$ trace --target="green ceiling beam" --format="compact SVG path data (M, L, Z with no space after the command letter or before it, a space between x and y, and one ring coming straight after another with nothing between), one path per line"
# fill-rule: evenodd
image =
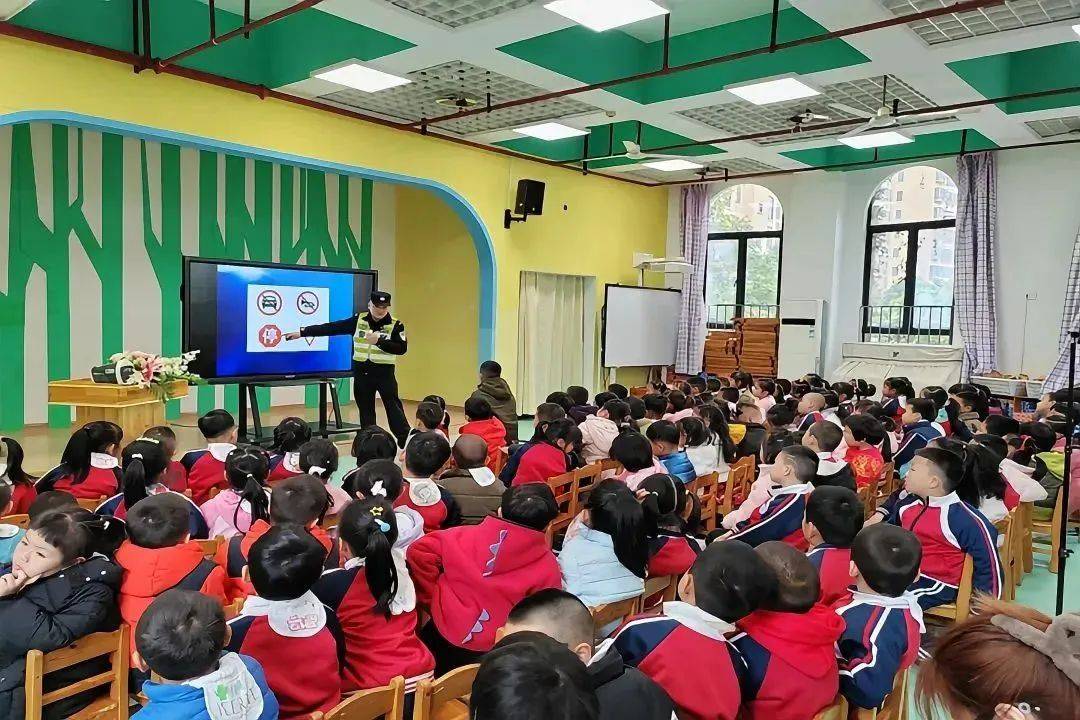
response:
M1060 44L948 63L948 67L960 78L985 97L992 98L1077 86L1080 82L1080 42ZM1007 114L1014 114L1080 105L1080 92L1047 97L999 103L998 107Z

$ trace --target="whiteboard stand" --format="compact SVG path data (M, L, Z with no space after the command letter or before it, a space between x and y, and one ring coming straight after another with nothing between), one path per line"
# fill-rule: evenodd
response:
M674 365L683 292L677 289L655 288L606 284L602 317L602 331L601 366L607 369L612 382L617 375L617 369L623 367L650 367Z

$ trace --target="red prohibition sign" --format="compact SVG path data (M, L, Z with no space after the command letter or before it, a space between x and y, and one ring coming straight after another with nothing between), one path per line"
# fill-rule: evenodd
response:
M317 295L310 291L303 291L297 296L296 305L299 312L305 315L312 315L318 311L319 307L319 300Z
M276 325L268 324L262 327L258 332L258 340L261 345L268 348L274 348L280 343L283 337L282 331Z
M258 309L262 314L270 316L278 314L281 311L283 302L282 297L277 291L270 289L259 293L256 303Z

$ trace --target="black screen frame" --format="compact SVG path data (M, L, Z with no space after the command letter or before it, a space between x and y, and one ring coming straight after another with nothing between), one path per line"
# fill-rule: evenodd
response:
M183 256L183 269L180 296L182 308L182 347L184 353L197 348L192 346L192 327L190 321L192 306L188 293L192 287L190 278L193 265L252 267L319 272L345 273L370 276L372 293L378 289L378 271L373 269L339 268L322 266L296 265L258 261L236 260L190 256ZM329 378L349 378L354 374L349 370L326 372L304 372L292 374L265 374L203 377L209 385L248 384ZM354 282L354 306L358 312L363 312L367 302L361 295L360 285ZM209 303L215 315L205 326L217 328L216 303ZM216 355L211 360L216 367Z

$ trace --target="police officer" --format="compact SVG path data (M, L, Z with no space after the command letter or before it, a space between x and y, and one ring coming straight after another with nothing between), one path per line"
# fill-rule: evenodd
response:
M407 345L404 324L390 315L391 294L381 291L371 293L367 313L355 315L347 319L303 328L285 335L284 340L293 340L303 337L317 337L348 334L353 335L353 358L354 392L362 426L367 427L376 424L375 401L376 391L382 398L390 429L403 447L410 429L399 396L395 371L396 357L406 353Z

